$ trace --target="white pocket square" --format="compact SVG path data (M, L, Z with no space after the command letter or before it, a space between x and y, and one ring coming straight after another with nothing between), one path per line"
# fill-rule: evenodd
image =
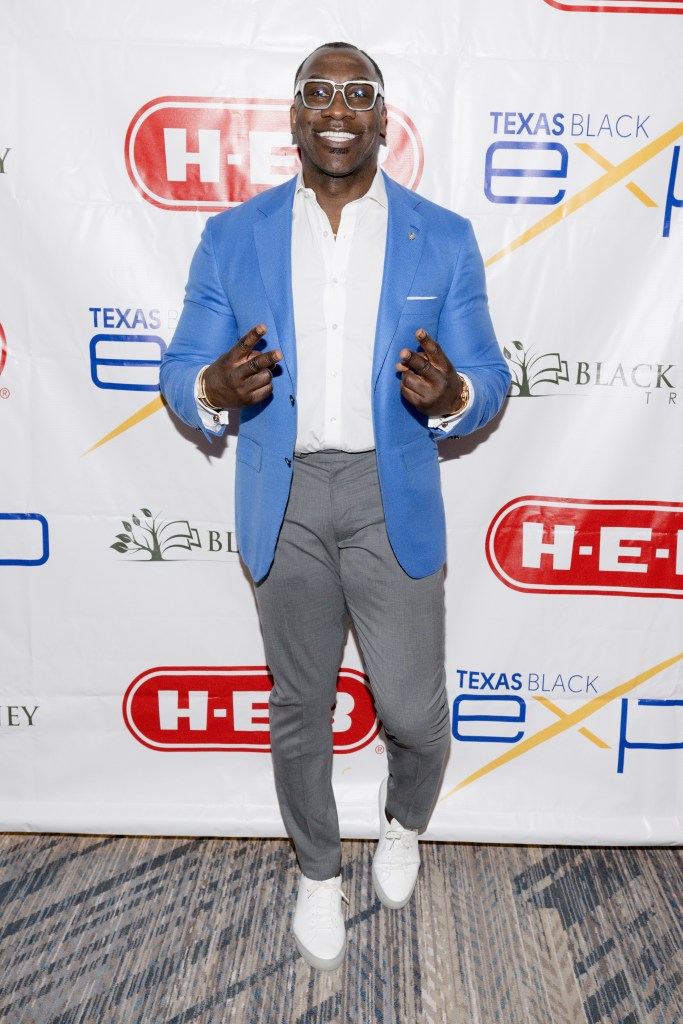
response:
M423 296L417 295L415 296L408 296L406 301L429 300L435 300L439 297L434 295L428 296Z

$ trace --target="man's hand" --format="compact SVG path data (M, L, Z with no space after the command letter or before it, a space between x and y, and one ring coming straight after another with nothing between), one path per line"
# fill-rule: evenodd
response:
M218 409L237 409L260 402L272 393L272 369L282 358L282 352L275 350L253 354L254 348L267 329L263 324L257 324L229 350L214 361L206 370L204 376L205 393L209 404Z
M403 348L400 353L401 362L396 365L396 369L402 372L401 394L408 401L427 416L444 416L459 412L462 404L463 381L450 361L436 341L430 337L424 329L419 329L415 334L423 351L415 352Z

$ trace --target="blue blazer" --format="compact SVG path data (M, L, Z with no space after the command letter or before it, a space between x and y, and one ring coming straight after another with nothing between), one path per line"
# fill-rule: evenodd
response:
M384 176L389 206L385 263L374 345L372 380L373 417L379 478L389 540L399 563L410 577L419 578L436 572L446 559L446 529L436 439L447 435L429 428L427 419L400 396L400 377L394 368L402 347L416 348L415 330L422 327L440 343L457 369L468 375L473 384L474 400L450 433L462 436L484 425L501 408L511 377L495 337L487 306L483 265L470 223ZM260 321L268 328L262 347L282 350L281 371L274 376L272 397L241 412L236 458L236 533L241 554L256 582L265 577L271 565L289 494L297 426L297 358L291 282L291 217L296 178L208 220L191 266L183 312L161 367L161 390L172 409L188 424L202 429L196 406L193 386L199 369L215 360ZM437 296L408 301L408 296Z

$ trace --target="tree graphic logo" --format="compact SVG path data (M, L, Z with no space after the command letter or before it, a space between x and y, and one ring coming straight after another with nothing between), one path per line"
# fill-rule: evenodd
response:
M542 392L538 392L538 388L545 384L558 385L561 381L568 382L569 378L567 361L562 360L558 352L534 355L532 350L526 350L520 341L516 340L511 342L515 351L511 352L507 347L503 347L503 354L509 363L513 377L509 392L511 397L538 397Z
M202 547L198 532L187 520L161 520L158 514L153 516L149 509L141 508L138 514L133 514L129 520L122 520L122 526L125 532L117 534L116 542L109 546L121 554L144 556L144 560L154 561L173 560L173 556L169 557L168 552L174 549L189 550Z

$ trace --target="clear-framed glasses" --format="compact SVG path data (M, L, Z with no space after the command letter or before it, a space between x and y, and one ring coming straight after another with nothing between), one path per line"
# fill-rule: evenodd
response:
M298 80L293 95L300 94L304 106L310 109L318 109L323 110L330 107L337 92L341 93L347 107L353 111L367 111L373 108L378 95L384 97L384 92L378 81L353 80L341 83L320 79Z

